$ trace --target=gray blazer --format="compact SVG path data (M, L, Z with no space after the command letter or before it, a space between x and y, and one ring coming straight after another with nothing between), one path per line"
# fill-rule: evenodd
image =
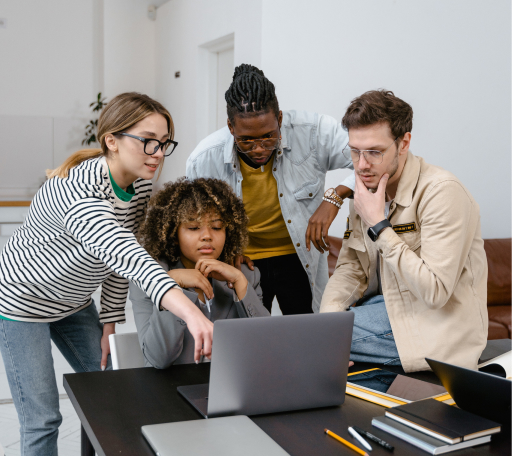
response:
M173 364L194 363L194 340L187 327L185 322L167 310L159 311L146 294L134 284L130 282L130 299L133 304L133 311L140 344L145 358L145 365L163 369ZM266 316L270 315L262 302L262 291L260 285L260 272L256 267L253 272L243 263L242 270L248 281L247 293L243 300L238 301L234 290L230 289L224 281L211 280L214 296L211 302L211 314L199 301L197 293L192 289L183 289L184 294L201 309L205 316L213 322L220 319ZM166 271L173 269L184 269L183 264L179 261L170 266L163 262L159 262Z

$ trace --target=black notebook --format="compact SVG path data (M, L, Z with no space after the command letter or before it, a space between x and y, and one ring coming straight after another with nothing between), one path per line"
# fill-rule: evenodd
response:
M391 408L385 412L386 416L405 425L450 444L457 443L500 432L501 428L500 424L438 401L433 399L427 399Z

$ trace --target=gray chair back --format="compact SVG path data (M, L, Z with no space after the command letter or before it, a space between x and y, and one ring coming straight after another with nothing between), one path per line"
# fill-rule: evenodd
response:
M131 368L144 367L144 357L140 347L137 332L132 333L118 334L111 334L109 337L113 370L126 369Z

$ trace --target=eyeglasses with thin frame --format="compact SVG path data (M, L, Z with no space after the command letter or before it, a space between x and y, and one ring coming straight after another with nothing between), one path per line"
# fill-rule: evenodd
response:
M377 165L383 163L383 156L391 147L396 141L399 137L397 136L391 145L387 147L384 151L372 150L360 150L352 148L347 145L343 150L343 154L344 154L346 158L351 159L355 163L359 161L361 153L363 153L365 160L370 164Z
M138 140L144 143L144 153L147 155L153 155L158 152L159 149L161 149L165 157L170 156L177 146L178 142L169 139L163 142L156 139L150 138L146 138L133 135L126 133L117 133L117 135L121 135L133 138Z
M277 130L278 137L265 138L261 138L249 140L238 140L235 136L235 141L237 145L240 152L246 154L251 152L256 149L258 143L264 150L274 150L280 147L279 130Z

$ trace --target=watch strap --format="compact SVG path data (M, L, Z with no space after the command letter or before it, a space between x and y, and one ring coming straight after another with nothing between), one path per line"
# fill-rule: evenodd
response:
M335 189L334 188L330 188L326 190L324 194L324 197L328 199L331 199L337 202L341 205L343 204L343 199L337 194Z
M384 229L388 227L392 227L392 225L388 219L384 219L384 220L369 228L368 231L368 235L373 242L375 242L378 238L380 234Z

